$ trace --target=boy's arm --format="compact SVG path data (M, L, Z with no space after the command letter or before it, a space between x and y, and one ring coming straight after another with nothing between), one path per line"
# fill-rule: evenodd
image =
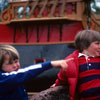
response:
M14 71L9 73L7 72L2 72L4 73L0 72L0 85L7 86L15 86L23 84L25 82L26 82L35 77L44 71L48 69L52 68L52 66L50 62L44 62L46 63L31 65L30 66L17 70L19 71Z
M54 67L60 67L63 71L67 69L68 65L67 62L68 62L74 59L75 58L68 58L70 59L62 60L51 61L51 65Z
M0 82L1 85L10 86L11 84L11 86L16 85L20 84L19 85L35 77L44 71L50 69L48 68L56 67L60 67L65 69L67 67L66 64L66 60L57 60L59 61L54 61L42 63L40 64L32 65L28 67L21 69L17 70L19 71L14 71L10 73L1 73L0 78L1 76L0 80L1 84Z
M58 79L57 77L56 82L50 87L54 87L60 85L65 85L67 82L67 77L66 76L68 65L67 63L72 60L74 60L74 58L69 58L63 61L65 62L62 62L62 68L58 74Z
M53 85L49 86L52 88L60 85L64 85L67 84L67 80L65 72L66 73L65 69L64 71L62 70L60 70L59 74L58 72L58 77Z

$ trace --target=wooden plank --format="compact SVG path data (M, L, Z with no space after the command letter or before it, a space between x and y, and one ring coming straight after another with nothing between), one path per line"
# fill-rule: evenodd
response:
M24 22L31 21L29 22L34 21L45 21L43 20L48 21L52 20L50 21L55 20L53 21L60 20L71 20L82 21L82 18L78 17L75 15L67 15L69 16L59 17L52 17L38 18L34 18L24 19L26 18L20 19L15 19L10 21L10 23L20 22ZM6 24L6 23L5 22L5 24Z
M65 5L65 3L66 5L65 0L62 1L62 6L60 16L63 17L64 15Z
M28 24L26 24L26 42L27 44L29 40L28 39Z
M82 9L82 7L81 2L77 2L77 9L76 7L77 11L76 14L77 12L77 17L82 17L82 12L83 14Z
M37 1L33 2L33 6L29 14L29 18L32 14L33 13L34 13L36 7L39 1L40 0L35 0Z
M25 6L23 11L22 12L23 16L24 15L23 17L25 18L25 12L26 9L29 5L32 0L28 0Z
M59 30L60 35L58 36L60 37L59 41L62 41L62 35L63 25L64 24L60 23Z
M95 13L91 11L91 17L98 26L100 26L100 15L99 14L95 14Z
M48 2L48 0L45 0L43 7L42 7L38 16L38 18L42 17L42 14Z
M36 35L37 33L37 42L39 42L39 26L38 24L36 28L37 32Z
M50 29L51 25L49 23L48 25L48 30L47 39L48 43L50 39L49 40L50 34Z
M16 41L16 24L15 24L13 36L13 43L17 42Z
M49 17L53 17L53 14L57 5L57 1L59 0L55 0L55 1L51 9L51 11L49 15L47 16Z

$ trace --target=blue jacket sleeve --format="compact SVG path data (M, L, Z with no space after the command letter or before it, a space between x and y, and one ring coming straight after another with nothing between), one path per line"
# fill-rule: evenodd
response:
M4 73L0 72L0 86L5 86L3 87L8 86L6 87L11 86L13 87L14 85L14 87L22 84L25 82L26 82L35 77L44 71L50 68L52 68L52 66L50 62L45 62L47 63L43 63L29 66L25 68L21 69L17 70L19 71L14 71L10 73Z

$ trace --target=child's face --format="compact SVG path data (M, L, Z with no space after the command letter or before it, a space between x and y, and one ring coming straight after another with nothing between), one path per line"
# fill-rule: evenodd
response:
M100 56L100 41L95 41L93 42L92 42L88 48L84 50L83 49L83 53L89 56L95 56L96 57Z
M9 63L9 55L6 55L4 62L2 66L2 70L6 72L9 72L16 71L20 68L20 64L19 59L13 60L12 63Z

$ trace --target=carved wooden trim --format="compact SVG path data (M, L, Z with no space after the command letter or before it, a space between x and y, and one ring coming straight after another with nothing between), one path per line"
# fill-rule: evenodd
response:
M29 16L30 18L33 12L34 14L34 11L39 1L40 0L36 0L34 4L34 1L32 4L33 6L29 14Z
M63 0L62 5L61 13L60 16L63 17L64 15L65 5L65 3L66 5L65 0Z
M48 2L48 0L45 0L43 7L41 9L39 15L38 13L38 18L42 17L42 14Z
M22 10L22 14L24 15L25 18L25 11L28 6L29 6L30 2L32 2L32 0L28 0L25 6L23 12Z
M10 5L9 8L6 9L2 14L2 22L5 23L19 22L32 21L42 21L46 20L44 21L53 20L71 20L82 21L82 17L83 13L82 8L82 0L49 0L51 1L47 0L30 0L26 1L15 1L11 2L10 0L9 5ZM67 15L66 8L67 10L70 8L67 9L66 7L67 7L68 4L72 4L72 13L68 14ZM23 7L23 11L19 14L18 12L18 8L21 8L19 7ZM25 11L27 7L29 7L29 12L27 16ZM47 14L46 16L43 16L43 14L46 8L47 11L48 9ZM38 8L38 13L36 12L36 8ZM57 11L59 10L59 6L61 7L60 10L62 11ZM8 19L5 18L7 15ZM37 13L37 15L34 14ZM13 9L8 9L11 8ZM6 15L5 13L6 11ZM20 17L21 16L23 17Z
M98 14L96 14L91 11L91 27L92 29L100 32L100 15Z
M53 14L57 5L57 2L59 1L55 0L54 4L52 6L50 14L49 13L48 17L53 17Z
M13 6L9 6L8 9L6 9L2 12L1 17L2 22L7 23L9 23L13 16L12 7Z

